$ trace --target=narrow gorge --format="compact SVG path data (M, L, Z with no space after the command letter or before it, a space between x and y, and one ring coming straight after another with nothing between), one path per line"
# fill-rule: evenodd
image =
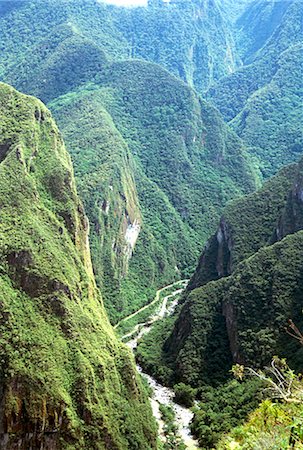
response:
M298 0L44 0L1 0L0 11L0 450L299 450L303 448L303 270L303 3Z

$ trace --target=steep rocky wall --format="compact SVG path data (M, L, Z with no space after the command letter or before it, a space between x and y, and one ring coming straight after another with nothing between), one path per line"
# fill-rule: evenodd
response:
M92 269L88 239L89 227L82 205L77 195L71 163L58 130L48 110L36 99L22 95L7 85L0 84L0 143L5 150L0 165L0 361L0 447L6 450L37 448L50 450L59 449L109 449L156 448L156 431L147 397L136 372L135 366L128 349L117 340L105 313L101 296L96 287Z

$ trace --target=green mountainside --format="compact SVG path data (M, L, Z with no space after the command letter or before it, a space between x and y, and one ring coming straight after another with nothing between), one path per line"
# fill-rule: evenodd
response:
M252 449L286 450L303 447L302 403L303 389L299 374L303 367L303 276L303 134L303 10L301 1L251 0L149 0L147 7L121 8L95 0L5 0L0 3L0 141L0 368L1 378L0 449L55 449L176 450L174 412L160 407L168 439L160 444L146 391L129 350L118 340L111 325L132 314L131 325L149 312L133 314L152 301L158 289L181 279L191 278L172 314L146 319L151 331L141 338L135 354L141 366L155 378L174 389L175 401L192 408L194 415L191 427L202 448L222 450ZM297 388L295 401L270 394L263 374L269 364L272 376L278 373L279 390ZM289 318L292 322L296 340L289 335Z
M166 3L162 1L149 2L149 8L140 8L120 9L114 20L118 29L124 36L130 45L129 50L129 56L133 58L142 58L159 64L201 92L207 90L213 82L234 71L239 62L235 50L234 40L228 22L224 17L217 0L190 0L186 1Z
M88 222L77 194L71 163L58 130L48 110L36 99L22 95L7 85L0 84L0 173L1 224L0 255L1 279L0 284L1 310L0 314L1 390L1 449L21 448L96 449L156 448L156 431L147 397L135 370L129 351L116 338L106 316L100 294L96 287L92 271L88 241Z
M246 2L246 8L242 10L242 14L236 19L235 27L237 31L237 46L244 64L247 64L255 59L255 54L263 47L279 25L283 19L284 14L287 10L290 3L289 1L271 0L269 1L260 0L256 1Z
M297 164L293 164L282 169L278 174L267 181L261 189L256 192L229 203L225 208L216 234L210 238L202 254L197 268L189 284L189 289L193 289L213 280L230 275L238 264L245 259L251 256L262 247L272 242L274 235L278 229L277 218L284 212L293 183L298 170Z
M90 239L94 271L97 283L101 289L111 321L115 322L148 302L154 295L156 289L178 278L188 277L194 268L203 244L214 230L223 206L230 199L253 190L258 182L258 173L248 159L242 142L226 126L217 111L200 98L192 89L157 65L133 59L114 63L110 60L124 58L129 52L129 41L135 46L130 56L156 60L180 76L184 58L194 44L185 40L193 37L190 32L185 37L183 32L190 21L196 33L213 33L220 29L220 39L224 39L223 22L216 5L208 2L201 4L191 2L187 5L129 9L121 9L88 2L65 3L47 2L41 7L28 2L1 16L3 48L10 44L10 52L2 54L3 78L14 86L47 102L55 115L73 160L78 188L91 224ZM168 32L175 20L176 43L185 38L180 56L172 47L164 58L172 35L158 33L165 26ZM160 60L148 53L147 36L144 20L149 21L155 41L159 43ZM210 34L199 53L199 64L206 68L201 52L213 45L222 48ZM23 18L23 42L16 48L20 35L19 21ZM33 42L30 30L34 25L36 38ZM169 61L174 55L179 59L177 65ZM52 9L46 23L43 18ZM205 79L200 67L196 71ZM129 35L131 29L136 33L135 37ZM197 46L201 37L194 37ZM179 30L178 21L184 23ZM16 58L9 59L13 52Z
M156 289L181 276L186 278L195 265L200 245L214 229L221 209L227 200L253 189L256 182L254 172L248 161L241 141L229 130L215 110L202 100L185 84L154 64L137 61L128 61L110 65L98 74L94 82L72 94L68 94L50 103L50 108L54 112L72 155L81 196L91 223L95 224L91 234L93 263L99 287L110 285L103 292L111 319L115 321L146 303L154 294ZM125 241L131 231L135 238L132 248L128 248ZM111 283L105 283L106 276ZM134 248L138 232L138 242ZM89 165L88 156L92 159Z
M111 60L119 60L127 58L138 58L148 60L162 65L174 74L200 90L206 90L214 80L232 72L238 64L234 49L233 37L220 9L215 0L200 1L194 0L171 4L160 2L150 3L148 8L119 8L92 0L81 0L66 2L55 0L49 0L42 3L35 1L16 2L15 6L5 8L6 0L0 12L0 22L1 34L0 43L2 50L0 58L0 75L8 82L14 81L13 85L28 92L30 88L34 88L49 80L53 82L52 71L56 64L62 67L64 74L71 65L74 70L67 72L72 80L76 76L83 80L94 64L93 57L97 46ZM60 59L61 52L67 50L70 58L81 47L84 52L84 59L78 57L78 64L73 63L64 68ZM48 70L46 78L41 77L39 60L42 56L41 67ZM65 84L66 78L63 74L62 79L57 78L58 88ZM75 36L69 39L65 36L68 27ZM34 73L27 70L28 63L35 65ZM88 43L89 49L83 49L83 42L92 41ZM98 60L95 66L98 70Z
M272 176L281 166L297 160L302 150L302 139L301 126L303 117L301 101L303 84L302 79L302 54L303 30L302 26L303 14L302 2L290 1L288 2L277 2L282 5L277 15L280 20L274 20L270 19L272 26L277 25L268 39L264 39L264 45L255 54L251 49L250 58L250 63L229 76L222 79L208 91L208 99L212 101L239 136L243 138L251 154L257 157L264 177ZM264 29L259 19L264 19L264 8L270 5L266 2L261 2L258 7L259 13L249 19L252 27ZM257 39L256 33L252 30L252 34ZM257 6L253 2L251 10ZM257 43L252 44L256 47ZM262 12L260 16L260 7Z
M302 163L284 169L272 179L268 181L260 191L233 202L225 209L216 235L210 239L201 258L197 269L188 286L184 301L184 305L176 321L171 335L163 346L162 355L168 366L174 369L172 375L174 381L182 381L195 385L216 380L228 375L231 361L263 366L273 354L292 355L289 359L296 361L291 340L285 334L284 329L289 318L302 322L300 303L301 263L302 257L300 248L302 236L302 226L301 179Z
M269 363L274 354L286 359L296 371L302 371L303 355L302 345L285 332L290 318L299 329L303 329L302 302L302 262L303 218L302 195L303 186L302 169L302 162L283 169L257 192L232 202L225 208L217 233L208 242L197 269L184 295L182 303L173 316L159 322L139 344L137 355L141 365L163 382L181 388L185 399L195 395L201 402L197 408L192 426L203 448L229 448L228 439L220 446L216 446L223 434L242 423L262 398L262 387L251 380L243 381L230 380L230 371L234 363L252 367L261 368ZM281 414L281 429L272 427L279 426L279 421L272 423L271 429L266 424L266 417L274 419L274 411L256 410L246 428L236 430L231 435L233 439L244 444L250 439L256 439L261 430L267 437L268 445L272 445L274 432L276 445L282 445L282 441L288 444L290 424L294 425L292 417L302 413L302 403L298 402L298 409L277 409L276 414ZM278 448L288 448L286 444Z

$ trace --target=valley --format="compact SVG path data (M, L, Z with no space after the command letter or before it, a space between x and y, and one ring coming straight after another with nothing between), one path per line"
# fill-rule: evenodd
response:
M177 447L180 438L180 445L183 443L186 449L193 450L200 448L197 442L194 438L190 430L190 424L193 418L193 412L174 401L174 390L162 385L144 371L141 366L137 364L137 370L147 381L152 391L151 396L151 402L153 413L159 425L159 434L165 443L167 439L165 431L165 424L161 412L161 405L172 409L174 414L174 419L173 423L175 426L172 437ZM154 323L172 314L177 306L179 299L189 280L181 280L183 281L171 284L157 291L156 298L144 309L152 307L156 302L157 308L154 313L147 318L146 322L141 322L135 326L129 333L121 337L122 341L126 343L129 348L131 348L135 355L136 348L140 339L151 330ZM172 293L164 296L160 301L160 294L172 288L174 289ZM132 318L141 313L143 308L123 320L127 321ZM119 323L117 327L119 331Z
M143 6L108 4L98 0L1 0L0 11L0 450L299 450L303 448L303 270L303 3L299 1L254 0L150 0Z

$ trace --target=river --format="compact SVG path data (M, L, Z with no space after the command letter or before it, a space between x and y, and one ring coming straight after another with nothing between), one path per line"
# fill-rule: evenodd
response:
M172 389L162 385L155 379L146 373L144 371L140 365L137 365L137 369L146 379L153 392L151 402L153 413L159 425L160 438L165 442L165 437L163 431L164 424L161 418L161 414L159 408L161 404L171 407L175 413L175 423L178 429L178 434L186 446L187 449L192 450L199 449L198 443L194 438L190 430L190 424L194 415L191 410L174 402L174 393ZM124 340L135 334L137 335L131 339L126 343L132 350L134 352L138 344L138 340L145 334L149 332L155 322L167 315L172 314L176 306L177 306L179 297L186 285L187 280L184 280L183 287L175 290L174 292L164 297L157 310L145 323L141 323L135 326L133 330L121 338ZM174 296L177 299L169 302ZM165 288L159 290L162 292ZM171 287L172 285L167 286Z

